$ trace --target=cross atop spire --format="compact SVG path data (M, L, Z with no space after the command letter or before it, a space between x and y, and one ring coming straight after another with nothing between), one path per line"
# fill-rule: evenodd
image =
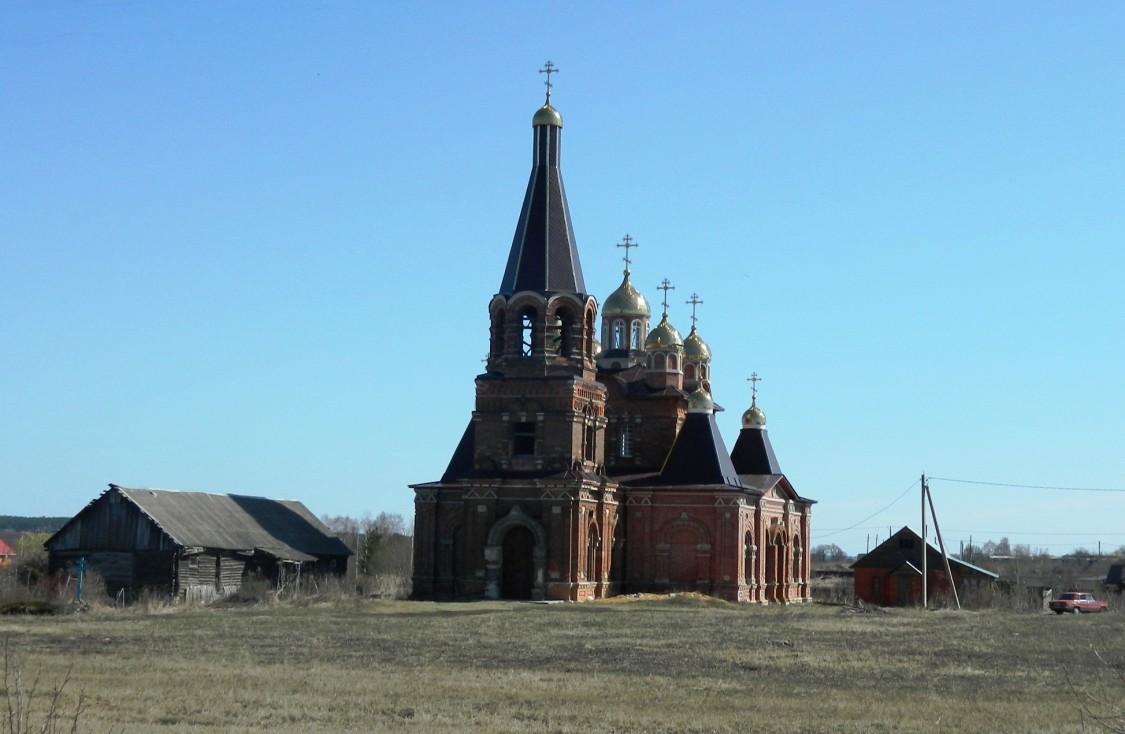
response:
M631 261L629 257L629 249L639 247L639 244L634 241L628 233L626 233L623 238L622 242L616 245L617 247L625 249L624 261L625 265L624 275L628 276L630 273L630 267Z
M746 379L752 383L752 406L756 405L757 383L763 379L754 371L751 376Z
M668 291L676 288L672 285L666 277L657 288L660 290L664 291L663 302L663 316L666 317L668 309Z
M696 306L702 304L703 302L696 293L693 293L690 298L686 303L692 306L692 313L691 315L692 327L695 328L697 319L696 314Z
M539 70L539 73L543 73L547 75L545 84L546 88L546 104L550 106L551 93L552 83L551 85L550 77L552 73L558 73L559 69L553 65L551 61L547 60L543 69Z

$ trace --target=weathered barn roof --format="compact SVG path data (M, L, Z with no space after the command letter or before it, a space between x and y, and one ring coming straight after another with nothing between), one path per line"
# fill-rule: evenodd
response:
M324 556L348 556L352 553L341 540L333 535L302 503L294 500L276 500L257 497L152 489L132 489L110 484L108 490L92 502L70 522L74 522L109 493L116 492L134 504L159 528L181 546L264 553L282 560L293 561L312 561Z

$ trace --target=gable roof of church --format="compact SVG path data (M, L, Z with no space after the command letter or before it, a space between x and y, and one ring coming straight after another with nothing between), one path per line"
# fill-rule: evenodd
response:
M507 297L521 291L532 291L541 293L564 292L585 295L585 286L559 164L560 142L562 119L554 108L547 104L533 116L534 141L532 170L499 293Z

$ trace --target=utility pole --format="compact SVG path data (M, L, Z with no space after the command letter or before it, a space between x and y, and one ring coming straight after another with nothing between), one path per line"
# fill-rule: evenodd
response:
M958 609L962 608L961 607L955 581L952 575L948 556L940 530L940 526L937 519L931 495L926 485L925 488L925 494L928 499L931 514L933 518L935 528L944 563L945 569L954 597Z
M926 487L926 473L922 471L922 608L925 609L929 604L929 590L930 580L926 570L926 557L930 554L925 551L930 547L926 542L926 494L928 491Z

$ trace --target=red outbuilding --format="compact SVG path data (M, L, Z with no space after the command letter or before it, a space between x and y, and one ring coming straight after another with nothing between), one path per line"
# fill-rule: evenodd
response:
M923 547L926 553L925 569L928 582L928 598L932 599L949 593L951 587L941 550L925 542L911 528L903 527L884 542L852 564L854 572L854 592L856 599L881 606L908 606L920 604L922 599ZM967 587L991 584L998 579L998 574L951 557L949 562L954 584L959 592Z

